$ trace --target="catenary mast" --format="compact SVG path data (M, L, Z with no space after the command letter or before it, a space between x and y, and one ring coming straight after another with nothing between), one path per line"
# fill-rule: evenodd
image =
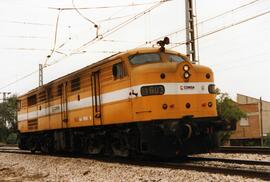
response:
M187 55L193 63L196 63L198 61L197 59L196 50L195 33L194 20L194 16L195 18L193 11L193 0L185 0L186 12L186 53Z

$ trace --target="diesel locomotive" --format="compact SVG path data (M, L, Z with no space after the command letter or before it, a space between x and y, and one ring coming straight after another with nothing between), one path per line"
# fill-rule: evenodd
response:
M163 157L185 156L189 154L208 152L218 146L216 133L228 128L228 123L217 117L214 76L210 68L190 62L188 57L177 52L163 48L139 48L116 54L34 89L18 98L18 116L19 148L33 151L41 151L45 153L66 152L80 152L90 154L95 154L121 156L148 155Z

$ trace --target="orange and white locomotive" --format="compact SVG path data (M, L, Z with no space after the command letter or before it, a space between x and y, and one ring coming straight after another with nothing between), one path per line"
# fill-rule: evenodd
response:
M143 154L166 157L196 153L206 152L217 146L216 137L217 132L224 129L224 122L217 117L216 107L215 88L212 70L207 67L191 63L186 56L174 51L160 48L140 48L116 54L30 91L26 94L19 97L18 119L19 141L19 148L33 151L40 150L47 153L60 152L82 152L92 154L104 154L120 156Z

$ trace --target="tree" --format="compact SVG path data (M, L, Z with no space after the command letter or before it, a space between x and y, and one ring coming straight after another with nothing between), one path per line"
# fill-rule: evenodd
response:
M236 124L241 118L245 118L247 117L246 113L239 108L237 103L231 99L227 93L223 93L218 89L216 89L217 97L217 109L219 117L220 117L224 120L229 121L227 122L232 123L233 126L236 126ZM229 138L232 132L230 131L225 131L227 132L221 132L219 135L221 145L222 144Z
M0 102L0 141L5 142L9 134L14 133L16 133L17 127L17 96L15 95L13 95L5 101L4 100L1 104Z
M241 118L245 118L247 116L246 113L239 108L237 103L230 98L227 93L221 93L219 89L217 89L217 108L218 114L221 118L231 122L236 122L240 120Z

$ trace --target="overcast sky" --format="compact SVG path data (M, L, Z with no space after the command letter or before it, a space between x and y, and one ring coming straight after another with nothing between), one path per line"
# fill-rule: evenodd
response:
M14 93L21 94L38 86L38 64L44 64L53 47L58 50L46 61L50 66L44 69L44 79L45 83L97 61L114 53L137 47L157 38L185 28L185 11L184 0L174 0L164 3L118 30L111 33L112 28L126 21L157 4L155 0L142 1L136 0L131 1L123 0L112 1L82 0L74 0L75 7L86 7L94 9L80 9L80 12L89 20L85 19L73 10L64 10L60 12L56 40L54 45L56 22L59 11L50 7L63 8L72 7L72 0L62 0L58 1L48 0L0 0L0 53L1 57L0 78L0 92L8 91ZM234 24L243 23L212 34L199 39L199 52L200 64L210 66L214 71L216 85L224 92L228 92L233 99L237 92L254 97L261 97L270 102L270 0L197 0L197 21L201 22L226 12L222 15L198 25L198 31L199 37ZM171 46L185 41L185 31L169 36L172 42ZM103 39L78 49L82 45L92 40L96 35L96 30L90 20L99 26L99 36L104 35ZM185 53L185 46L181 45L172 49ZM30 77L20 79L30 73L34 73ZM238 9L234 9L249 3L251 4Z

